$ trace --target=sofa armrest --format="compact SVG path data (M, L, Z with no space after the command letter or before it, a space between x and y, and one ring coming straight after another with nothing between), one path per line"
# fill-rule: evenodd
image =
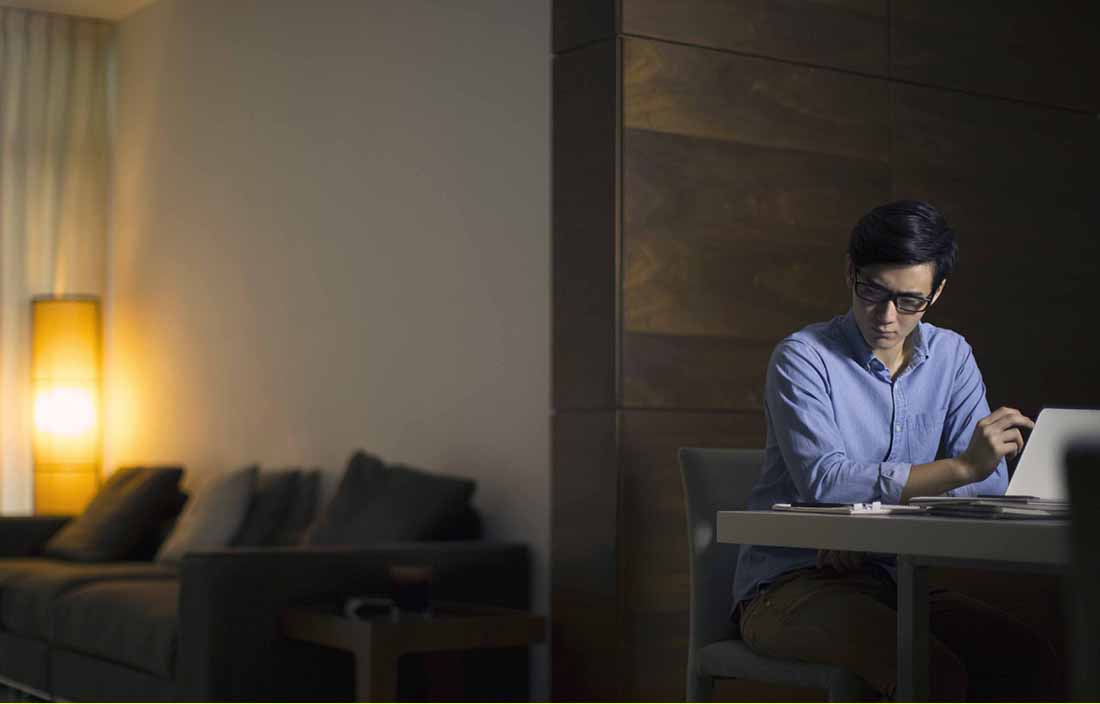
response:
M27 557L40 553L46 542L72 518L67 516L0 516L0 557Z
M530 565L526 546L475 541L388 543L366 549L278 548L237 549L187 554L182 561L177 676L181 696L191 701L270 700L303 697L322 699L326 679L317 675L333 662L320 648L290 641L281 635L281 614L288 605L318 598L389 593L388 566L400 564L429 565L433 570L432 598L522 608L530 607Z

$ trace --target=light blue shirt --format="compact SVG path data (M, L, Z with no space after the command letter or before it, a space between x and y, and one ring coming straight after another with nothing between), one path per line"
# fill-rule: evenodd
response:
M990 413L984 384L970 347L959 334L922 322L913 330L913 353L907 367L892 381L887 367L873 355L849 313L805 328L780 342L769 361L765 390L766 442L764 466L746 507L751 510L768 510L773 503L797 501L898 503L912 466L959 455L967 448L976 423ZM742 545L733 586L735 605L787 571L816 565L816 550ZM952 495L1003 494L1008 483L1007 468L1003 459L988 479L947 492ZM874 558L893 573L893 557L878 556Z

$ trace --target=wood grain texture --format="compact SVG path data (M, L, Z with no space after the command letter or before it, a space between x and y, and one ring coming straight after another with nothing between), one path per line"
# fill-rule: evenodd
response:
M638 700L678 700L684 695L690 595L689 562L685 508L677 456L680 446L722 447L764 447L764 421L763 414L626 411L622 412L621 567L624 611L626 699Z
M614 700L622 693L619 672L621 661L621 615L619 607L619 564L617 543L619 539L617 415L614 411L580 411L555 414L552 427L551 578L552 645L551 664L552 695L555 700Z
M888 155L888 98L885 81L721 52L639 39L625 39L624 44L624 126L779 149L797 150L861 160L885 162Z
M1034 415L1043 405L1090 405L1100 396L1100 358L1090 352L1100 343L1090 304L1100 253L1100 215L1095 204L1096 184L1094 165L1100 158L1100 134L1094 118L1068 112L912 86L895 86L897 122L893 164L896 196L927 199L942 209L959 237L960 263L941 300L924 319L962 333L972 345L984 378L992 408L1007 403Z
M902 80L1095 112L1100 108L1100 5L1090 0L1060 0L1056 2L1036 2L1032 0L972 0L962 3L947 3L928 0L892 0L892 45L891 76Z
M885 164L812 153L630 129L624 135L624 328L630 331L771 338L790 331L807 321L829 316L844 299L844 254L850 229L858 217L889 194L889 175ZM759 305L729 306L739 301Z
M617 0L552 0L552 46L555 53L565 52L595 42L613 38L617 32L616 8Z
M623 368L624 394L633 408L714 409L762 410L766 366L775 345L781 337L762 339L716 336L670 335L628 332L623 335L624 364Z
M844 283L844 254L850 229L861 214L889 197L889 89L884 81L647 41L629 40L625 44L623 179L622 389L624 407L759 410L764 368L773 346L787 334L846 310L848 298Z
M552 181L553 251L552 255L553 315L553 408L612 408L616 401L616 267L615 242L616 236L617 48L610 40L554 58L552 155L554 162Z
M665 0L622 0L622 30L624 34L648 37L884 76L887 72L887 0L828 0L821 2L807 2L796 0L691 0L676 2Z

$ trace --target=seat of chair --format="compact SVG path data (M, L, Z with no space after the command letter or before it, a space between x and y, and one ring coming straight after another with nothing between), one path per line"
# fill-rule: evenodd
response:
M742 640L727 640L716 642L701 648L698 653L700 671L707 676L726 678L742 678L772 683L828 690L832 692L842 691L851 693L852 697L866 690L866 686L861 679L841 667L773 658L754 653Z

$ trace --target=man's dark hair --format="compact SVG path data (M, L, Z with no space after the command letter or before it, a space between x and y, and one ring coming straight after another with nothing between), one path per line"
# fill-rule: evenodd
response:
M852 263L856 269L876 265L910 265L934 262L933 293L954 268L959 258L954 234L940 211L930 204L922 201L902 200L878 206L863 216L852 230L848 251Z

